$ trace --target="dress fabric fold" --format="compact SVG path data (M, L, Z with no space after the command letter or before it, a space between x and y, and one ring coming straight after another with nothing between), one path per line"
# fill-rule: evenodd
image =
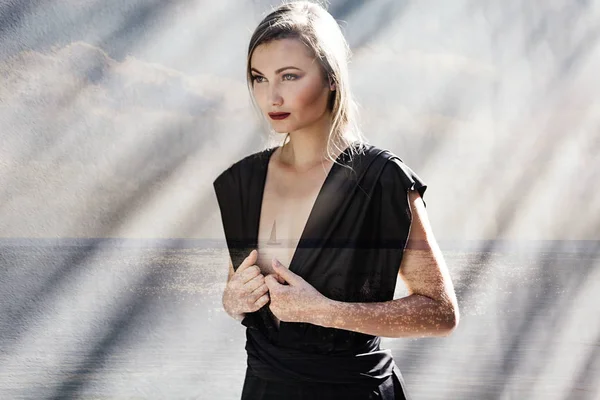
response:
M370 145L360 146L353 144L359 152L351 157L348 147L338 158L331 168L315 201L289 269L299 275L324 295L334 300L348 302L380 302L392 300L403 254L408 238L412 217L408 197L409 190L417 190L422 198L427 187L417 174L392 152ZM269 388L275 393L287 385L301 385L309 398L328 386L364 388L376 398L395 399L409 399L401 373L389 350L380 350L380 337L305 323L281 322L278 329L267 304L258 311L247 314L242 323L246 328L247 373L243 393L248 398L269 398L252 391L269 392ZM213 184L220 210L227 245L235 270L258 244L258 229L268 162L275 147L248 156L233 164L216 178Z

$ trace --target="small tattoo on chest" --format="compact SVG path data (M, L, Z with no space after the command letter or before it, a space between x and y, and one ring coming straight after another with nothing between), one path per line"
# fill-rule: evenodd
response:
M281 245L281 241L278 241L277 239L276 228L276 220L274 220L273 223L271 230L270 237L269 235L269 240L266 244L269 246L277 246Z

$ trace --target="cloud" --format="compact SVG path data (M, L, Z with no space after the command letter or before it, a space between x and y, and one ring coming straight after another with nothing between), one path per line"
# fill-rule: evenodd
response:
M22 51L0 64L0 75L4 78L0 84L0 121L3 127L3 142L0 151L0 183L4 189L1 195L3 202L1 234L23 236L93 236L108 229L108 225L126 218L112 213L134 202L145 204L160 193L168 192L174 196L193 198L201 193L197 185L208 181L206 174L212 173L208 164L224 152L221 146L244 145L239 136L248 137L255 128L250 121L254 119L245 83L213 75L187 75L179 71L129 57L120 62L112 58L102 49L84 42L75 42L65 46L55 46L44 52ZM194 185L190 184L189 176L174 172L187 163L195 166L197 175ZM198 161L202 161L205 168L198 170ZM171 181L177 175L177 184Z
M216 76L188 76L178 71L156 64L141 61L133 57L127 57L122 63L112 59L108 54L98 47L79 41L63 47L53 47L46 53L27 51L19 53L0 66L0 70L8 79L4 80L3 92L11 94L5 102L14 101L18 103L24 99L39 103L44 98L43 105L50 105L70 91L79 91L94 85L94 90L88 92L89 97L96 95L96 100L103 99L96 105L121 110L128 107L141 107L157 111L168 111L196 116L215 110L222 102L233 108L243 107L246 103L240 100L248 96L243 83Z

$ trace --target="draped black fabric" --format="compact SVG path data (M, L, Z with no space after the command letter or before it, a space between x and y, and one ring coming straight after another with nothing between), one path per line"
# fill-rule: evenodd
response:
M412 218L408 198L408 191L416 188L422 197L427 186L401 159L389 151L371 145L361 146L355 145L360 154L350 157L349 148L341 153L326 178L313 206L293 257L288 268L311 284L324 295L334 300L348 302L379 302L392 300L403 253L407 242ZM390 350L380 350L380 337L344 330L324 327L306 323L281 322L278 330L267 304L257 312L247 314L242 323L246 328L248 367L253 376L272 382L299 382L331 384L349 384L380 385L394 375L396 388L404 386L400 372L394 362ZM275 147L249 156L233 164L216 178L214 185L230 255L235 269L252 250L257 248L260 214L268 164ZM403 388L396 391L396 399L408 398Z

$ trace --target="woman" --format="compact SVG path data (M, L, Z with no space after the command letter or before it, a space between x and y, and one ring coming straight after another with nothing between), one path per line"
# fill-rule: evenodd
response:
M247 75L252 100L276 133L287 133L282 145L246 156L219 175L214 184L230 254L229 277L222 299L226 312L246 326L248 364L242 394L242 399L409 399L403 379L389 351L380 349L380 337L447 336L459 324L458 306L450 276L430 228L422 198L427 185L393 153L367 144L357 128L348 77L349 48L334 18L318 4L298 0L281 6L264 18L251 38L248 54ZM398 274L402 277L411 295L394 301L393 296Z

